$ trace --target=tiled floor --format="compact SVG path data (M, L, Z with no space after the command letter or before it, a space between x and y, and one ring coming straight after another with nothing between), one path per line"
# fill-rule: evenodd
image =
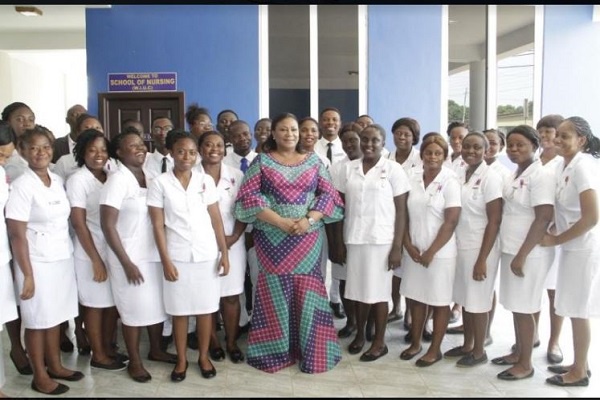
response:
M600 378L593 378L587 388L561 388L546 384L544 380L552 374L546 370L545 347L548 337L547 303L545 299L540 330L541 346L533 351L535 374L532 378L514 382L500 381L495 375L504 368L489 363L470 369L455 368L455 360L443 360L428 368L417 368L414 364L416 358L410 361L401 361L398 356L406 345L403 340L405 333L400 320L389 324L386 335L389 354L372 363L359 362L359 355L350 355L346 349L352 338L342 339L343 355L342 361L332 370L324 374L310 375L301 373L295 365L274 374L264 373L245 364L234 364L228 360L215 363L218 372L215 378L208 380L201 377L196 363L197 355L196 351L188 350L189 367L186 381L174 384L170 380L171 365L145 360L145 365L154 378L148 383L136 383L129 378L126 371L112 372L89 368L89 356L79 356L75 353L62 356L67 367L80 370L87 375L82 381L72 383L67 381L71 389L63 397L600 397ZM499 306L492 329L494 343L486 349L490 358L506 354L514 340L511 314ZM2 337L7 382L2 390L11 397L43 397L30 389L31 376L19 376L8 357L9 341L4 330ZM590 368L600 374L600 338L600 321L592 320L592 345L590 349ZM572 362L571 323L566 319L561 339L561 346L567 363ZM461 343L463 338L459 335L447 335L442 346L443 351ZM147 354L147 340L144 333L141 354ZM239 340L243 351L245 347L245 336ZM343 326L343 320L335 320L337 328Z

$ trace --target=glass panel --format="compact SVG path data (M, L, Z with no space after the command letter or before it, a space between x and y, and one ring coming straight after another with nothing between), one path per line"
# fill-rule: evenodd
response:
M448 41L449 48L448 83L448 122L459 121L468 123L472 129L485 130L486 58L486 5L467 6L463 5L448 5L449 24Z
M535 125L536 121L532 121L533 111L534 85L534 28L535 10L534 6L498 5L497 10L497 126L505 132L520 124Z
M340 110L342 121L347 122L355 120L358 116L358 5L318 5L318 40L319 110L329 107L335 107Z
M292 112L299 118L310 114L310 73L309 40L309 5L269 5L269 88L270 116L273 117L283 112Z

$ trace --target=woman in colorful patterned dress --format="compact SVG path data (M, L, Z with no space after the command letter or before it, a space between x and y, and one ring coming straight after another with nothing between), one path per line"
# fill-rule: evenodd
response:
M321 224L339 221L343 216L343 203L337 191L333 186L329 174L316 154L299 152L299 132L297 118L292 114L287 113L274 118L272 125L272 134L265 144L265 152L258 155L247 170L236 200L234 215L240 221L253 224L253 236L257 254L259 273L256 292L256 299L248 341L247 359L251 366L272 373L300 361L300 371L308 373L320 373L331 369L341 360L341 352L336 333L320 266L321 251L325 237Z

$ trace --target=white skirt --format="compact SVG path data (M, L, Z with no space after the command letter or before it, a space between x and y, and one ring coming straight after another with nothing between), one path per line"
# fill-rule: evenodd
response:
M544 284L544 288L550 290L555 290L557 285L558 267L561 251L561 246L556 246L554 247L549 247L548 250L552 252L551 257L553 261L552 263Z
M486 277L483 281L477 281L473 279L473 269L476 261L479 255L480 249L459 249L458 251L455 280L453 287L453 301L463 306L468 313L484 313L491 310L500 257L499 247L496 243L489 254L486 263L487 266Z
M9 262L4 265L0 265L0 332L2 329L2 325L7 322L14 320L18 318L17 309L17 304L15 296L15 290Z
M120 263L108 263L109 277L113 298L123 324L134 327L141 326L148 326L163 322L168 317L164 309L162 294L163 269L161 264L156 262L145 262L135 263L143 277L145 281L138 285L128 283L123 267Z
M27 329L46 329L54 327L65 321L75 318L78 314L77 287L73 261L72 257L54 262L47 262L31 261L35 287L34 296L27 300L19 300L23 326ZM19 294L23 290L24 275L15 261L16 280Z
M501 257L500 276L500 287L499 302L509 311L517 313L532 314L541 311L542 296L544 289L544 283L552 261L550 257L552 252L545 252L538 257L527 257L523 269L524 277L517 277L511 270L510 265L514 257L513 254L502 253Z
M184 316L209 314L218 311L221 296L220 283L220 279L217 269L218 258L210 261L194 263L189 263L173 261L178 271L178 280L174 282L167 281L163 278L163 290L164 306L167 313L174 316Z
M455 278L456 262L456 257L446 258L440 258L434 257L431 263L427 268L413 261L411 257L406 257L405 262L402 267L404 270L400 288L400 293L407 298L432 306L446 306L452 304L452 291Z
M220 277L220 296L224 297L241 294L244 289L244 285L247 259L244 238L242 235L239 240L231 246L228 252L229 257L230 269L228 275Z
M392 270L388 270L388 256L392 246L392 243L381 245L347 245L347 273L345 293L346 298L352 300L359 301L366 304L372 304L391 301Z
M402 279L405 266L407 262L407 258L409 261L410 259L406 251L403 251L401 262L401 266L393 270L393 275L398 278Z
M74 259L77 283L79 303L84 306L94 308L106 308L114 306L115 304L112 293L110 278L108 278L103 282L97 282L93 280L94 275L93 270L92 263L89 259L85 260L77 257ZM107 262L105 260L105 265L108 270Z
M555 308L558 315L566 317L587 319L587 318L600 316L600 251L597 247L591 250L586 250L568 251L563 249L560 254L559 263L555 302Z

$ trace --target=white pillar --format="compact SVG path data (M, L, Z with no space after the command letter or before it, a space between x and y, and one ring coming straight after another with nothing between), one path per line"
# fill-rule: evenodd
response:
M469 125L472 130L478 130L480 131L486 129L485 124L486 102L486 75L485 60L480 61L475 61L470 63L469 77L470 81L469 96Z

